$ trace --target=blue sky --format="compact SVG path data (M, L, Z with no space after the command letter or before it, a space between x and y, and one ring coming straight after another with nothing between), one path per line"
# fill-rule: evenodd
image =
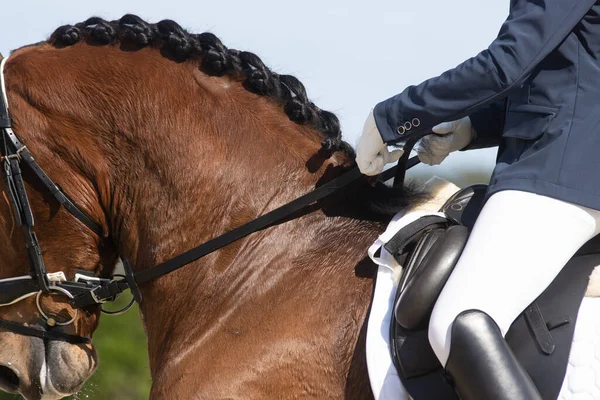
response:
M369 110L378 102L400 92L407 86L437 75L485 49L495 37L508 12L508 0L396 0L320 0L284 1L266 0L193 1L169 0L159 2L102 0L90 2L76 1L13 0L3 2L0 29L0 51L5 55L12 49L45 39L57 27L63 24L80 22L93 15L113 20L127 13L134 13L151 22L166 18L175 20L191 32L210 31L219 36L226 46L255 52L276 72L294 74L305 84L310 98L320 107L334 112L340 117L345 139L355 145ZM413 173L417 176L441 175L460 184L466 183L461 177L466 171L473 170L490 173L494 165L495 150L480 150L454 154L438 167L418 166Z

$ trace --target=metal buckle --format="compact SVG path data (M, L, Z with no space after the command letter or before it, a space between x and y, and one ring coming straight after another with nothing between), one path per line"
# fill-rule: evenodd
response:
M90 296L95 303L100 304L101 313L109 315L120 315L126 312L134 305L136 301L135 296L133 296L129 303L121 309L117 310L112 310L114 311L104 309L102 305L108 302L114 301L119 295L115 296L115 297L104 300L102 300L96 295L95 291L101 288L103 286L97 286L90 291ZM109 285L118 280L114 279L110 281Z
M21 161L22 159L21 154L25 149L26 151L26 146L23 146L18 149L17 149L15 154L11 154L4 156L0 157L0 160L3 161L8 161L11 159L16 159L17 161Z
M99 283L100 284L104 282L110 282L110 280L103 278L88 275L80 273L76 273L74 278L74 282L81 282L87 284Z
M90 295L92 299L97 304L102 304L106 302L108 300L102 300L96 296L96 290L98 290L103 287L101 286L97 286L90 290Z
M47 279L50 284L63 282L67 280L65 275L64 272L60 271L59 272L51 273L46 273Z

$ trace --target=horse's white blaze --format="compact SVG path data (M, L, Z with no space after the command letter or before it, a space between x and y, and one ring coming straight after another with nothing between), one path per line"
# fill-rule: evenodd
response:
M47 365L45 357L40 370L40 382L42 394L41 400L56 400L61 399L70 395L68 394L62 393L55 388L52 382L51 377L50 371Z

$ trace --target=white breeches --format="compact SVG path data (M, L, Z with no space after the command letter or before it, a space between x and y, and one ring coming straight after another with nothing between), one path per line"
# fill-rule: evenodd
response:
M462 254L454 270L439 297L433 310L429 326L429 341L441 364L445 366L450 351L452 322L462 311L473 309L484 311L494 319L504 335L518 315L545 290L576 251L587 241L600 232L600 211L595 210L527 192L508 190L494 193L485 204L477 220Z

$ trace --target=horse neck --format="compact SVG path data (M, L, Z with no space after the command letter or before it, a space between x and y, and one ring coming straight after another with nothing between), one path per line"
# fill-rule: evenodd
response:
M355 278L355 268L366 255L366 249L380 231L380 225L342 217L327 217L321 210L251 235L154 282L142 286L144 299L141 308L148 336L150 360L154 375L170 364L177 368L190 356L209 347L228 326L239 326L249 313L256 321L270 317L268 310L289 295L314 297L315 303L298 304L297 312L323 306L334 298L344 304L353 304L346 312L330 319L356 312L350 319L358 322L367 305L356 293L370 293L370 282ZM119 226L121 253L132 258L138 269L148 268L248 222L314 189L326 168L339 160L328 160L317 171L310 172L305 163L319 151L319 136L304 133L277 110L266 109L256 120L240 118L233 106L208 112L202 124L211 126L227 120L227 129L238 129L242 139L226 141L213 135L210 140L218 142L215 149L202 140L196 143L188 137L177 146L177 139L168 141L174 153L159 158L148 169L155 172L147 176L122 176L119 193L127 193L128 202L122 202L115 216L114 226ZM334 279L336 289L323 298ZM145 164L152 157L144 154Z
M256 321L273 318L275 305L290 296L296 299L306 296L315 302L300 302L293 308L297 312L305 312L313 307L322 308L334 299L349 306L347 310L332 308L327 320L339 319L358 321L364 316L370 292L370 280L356 279L355 268L366 255L366 249L380 231L380 224L339 217L327 217L321 210L251 235L154 282L142 286L144 299L141 308L148 336L150 360L154 376L170 368L196 368L186 364L186 360L222 339L218 337L231 326L241 326L249 314ZM118 192L132 194L138 201L122 202L114 225L119 226L122 254L132 258L138 269L148 268L260 216L314 189L327 166L340 161L328 160L316 171L310 172L305 164L319 151L319 136L313 140L277 110L268 109L255 121L237 117L234 108L210 111L203 124L210 125L228 120L228 129L239 129L241 140L223 141L213 148L206 152L207 142L183 140L180 147L169 141L178 150L171 156L164 156L149 169L160 173L142 177L126 176L121 180L123 189ZM357 329L347 336L350 341Z

